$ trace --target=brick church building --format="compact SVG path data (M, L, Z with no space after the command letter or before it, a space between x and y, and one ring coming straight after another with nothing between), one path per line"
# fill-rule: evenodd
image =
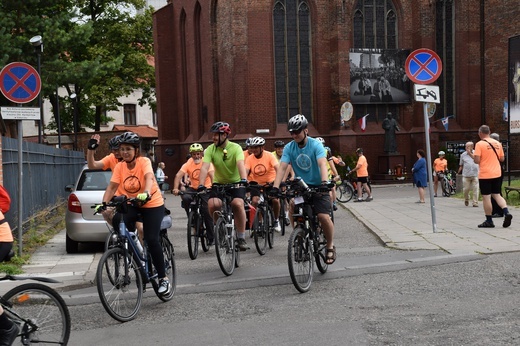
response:
M416 150L426 148L423 103L414 101L413 86L404 73L406 55L420 48L432 49L442 59L442 74L433 84L439 86L441 100L429 121L432 156L442 149L457 156L460 145L469 140L478 141L478 126L486 124L504 140L508 140L508 122L504 120L504 107L510 96L508 54L509 38L520 35L520 5L517 0L254 0L233 1L212 0L174 0L154 14L155 55L157 83L158 141L156 150L159 160L164 161L169 170L176 172L185 159L190 143L199 142L205 146L212 142L208 130L213 122L221 120L231 123L233 140L239 142L256 135L264 137L270 150L275 139L291 140L286 126L288 118L300 112L310 120L310 136L322 136L335 154L352 155L357 147L363 147L369 163L370 174L383 174L398 164L411 167L416 160ZM385 153L382 122L388 112L392 112L401 129L396 135L398 152ZM510 135L509 166L511 170L519 170L518 137ZM343 124L340 117L342 105L346 102L353 104L353 116ZM389 82L391 96L383 95L381 77ZM358 120L367 114L364 132ZM363 79L368 79L369 89L361 88ZM447 117L447 129L440 120Z

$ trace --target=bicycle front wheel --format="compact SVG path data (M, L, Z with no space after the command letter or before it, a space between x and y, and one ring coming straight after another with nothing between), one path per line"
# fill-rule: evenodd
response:
M187 228L187 237L188 249L189 255L192 260L196 259L198 255L199 234L201 226L201 221L199 215L192 209L189 214Z
M443 194L443 196L448 197L450 197L451 193L451 188L449 182L446 178L443 178L441 181L441 187Z
M267 217L266 210L263 206L259 206L255 215L253 223L254 238L255 244L257 251L260 255L265 255L266 251L267 243L268 239L267 238Z
M177 274L176 270L174 252L174 248L172 244L167 236L167 231L163 229L160 240L165 264L165 268L166 276L170 282L171 288L170 292L165 295L158 294L156 290L157 295L163 302L169 301L172 299L176 291L176 274ZM154 286L154 290L159 287Z
M233 238L228 234L225 219L221 216L217 221L214 232L215 238L216 254L219 265L223 273L227 276L232 275L235 267L235 243Z
M98 294L103 306L111 317L121 322L125 322L134 319L138 312L142 303L143 285L141 274L135 261L129 253L125 256L123 248L114 248L107 251L102 257L99 262L96 274L96 278Z
M20 327L20 331L21 337L25 338L28 342L27 344L42 344L40 345L54 344L67 345L70 336L71 324L70 316L68 308L61 296L56 291L49 287L38 283L28 283L16 287L7 292L3 298L11 307L5 309L8 317Z
M269 206L266 210L267 214L266 219L267 224L266 225L266 229L268 244L271 250L274 246L274 232L275 234L274 227L274 217L272 209Z
M304 229L298 226L290 235L288 243L288 265L291 279L293 284L299 292L304 293L310 289L313 278L313 264L314 260L309 240Z
M346 182L345 182L340 185L337 188L336 200L343 203L349 202L353 197L354 195L354 190L352 186Z

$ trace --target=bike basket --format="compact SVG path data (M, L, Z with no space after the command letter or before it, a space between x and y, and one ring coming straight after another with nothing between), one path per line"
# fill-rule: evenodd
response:
M161 229L167 229L171 227L172 225L172 219L170 215L165 215L162 220L161 225Z

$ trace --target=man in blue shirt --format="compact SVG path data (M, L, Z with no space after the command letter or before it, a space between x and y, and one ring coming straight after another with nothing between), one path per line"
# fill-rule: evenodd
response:
M279 188L281 182L284 175L290 164L294 172L296 177L299 177L311 187L316 187L328 183L328 174L326 152L320 142L315 139L308 136L308 122L304 115L298 114L290 119L288 123L288 130L291 134L293 140L285 146L280 162L280 166L273 184L274 188ZM321 195L315 195L313 200L314 208L317 213L327 241L326 263L330 264L334 263L336 256L336 249L333 242L334 226L330 216L332 212L332 206L329 194L326 193Z

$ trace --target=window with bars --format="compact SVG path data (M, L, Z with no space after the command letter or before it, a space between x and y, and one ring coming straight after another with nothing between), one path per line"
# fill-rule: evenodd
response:
M137 125L136 118L136 105L134 104L124 104L124 121L125 125Z
M368 48L391 49L398 49L397 17L395 7L392 0L359 0L354 8L353 23L353 48ZM379 104L377 105L363 104L354 107L354 114L357 120L368 114L367 121L378 122L383 120L388 112L392 112L395 118L399 121L398 107L394 104Z
M274 55L275 67L276 107L277 123L286 123L291 116L299 113L305 115L310 122L313 114L312 95L311 21L309 4L307 0L280 0L275 2L273 9Z

